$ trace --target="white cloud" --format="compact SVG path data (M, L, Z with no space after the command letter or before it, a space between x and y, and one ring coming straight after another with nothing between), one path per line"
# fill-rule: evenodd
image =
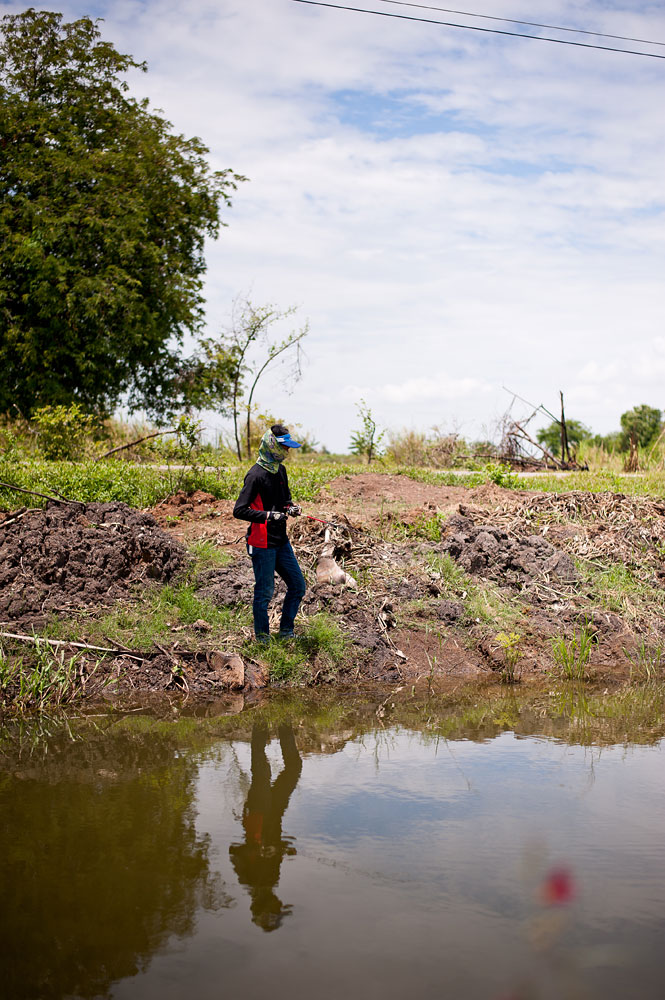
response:
M400 404L436 399L444 403L454 400L485 394L491 391L492 387L474 378L452 379L445 374L434 377L410 378L401 383L389 383L377 386L373 385L362 386L356 385L346 385L341 392L347 398L354 401L363 398Z

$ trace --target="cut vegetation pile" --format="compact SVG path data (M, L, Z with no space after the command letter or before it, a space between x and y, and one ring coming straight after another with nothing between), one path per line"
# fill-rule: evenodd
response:
M571 553L582 559L607 560L633 567L641 576L654 576L665 584L665 503L647 498L613 493L593 493L581 491L574 491L567 493L529 496L515 511L506 509L503 520L510 525L535 522L542 526Z
M0 525L0 621L23 627L38 624L50 614L113 601L129 595L136 585L144 581L168 582L183 565L185 554L183 546L159 527L151 515L136 510L123 503L50 504L44 509L32 509L6 518Z

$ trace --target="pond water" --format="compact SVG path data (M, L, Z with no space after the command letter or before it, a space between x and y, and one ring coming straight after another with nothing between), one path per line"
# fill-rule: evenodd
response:
M26 730L5 750L0 778L0 874L3 896L0 920L2 995L11 998L109 997L115 1000L218 1000L222 998L433 998L527 1000L534 998L661 998L665 980L665 741L577 743L569 731L559 736L534 713L528 726L467 724L453 739L424 712L405 721L377 718L374 704L350 717L329 707L319 720L282 699L278 709L252 710L212 728L209 719L156 720L140 716L91 720L36 738Z

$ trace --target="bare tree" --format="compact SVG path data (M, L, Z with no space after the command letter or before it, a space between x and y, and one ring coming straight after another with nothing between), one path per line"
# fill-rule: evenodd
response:
M295 383L301 378L303 357L302 342L309 331L308 322L280 340L272 336L272 326L293 316L298 308L294 306L281 310L273 305L254 306L248 298L239 298L234 301L230 326L220 339L210 339L199 341L205 359L201 366L203 377L199 374L199 381L205 385L205 378L216 387L214 393L207 388L208 400L216 399L221 405L223 399L233 418L235 444L238 458L242 458L240 422L242 412L246 414L245 444L248 457L250 454L250 432L251 410L256 388L261 377L271 365L291 352L292 362L285 374L285 381ZM246 386L249 393L245 399Z
M247 457L251 456L250 431L251 408L257 384L266 369L292 348L295 352L295 358L284 379L296 382L302 377L302 341L310 329L307 321L301 329L292 331L283 340L273 340L270 335L273 325L296 314L297 307L293 306L281 310L270 304L258 307L253 306L249 299L236 300L230 334L236 367L232 393L232 410L237 454L241 459L241 449L239 427L240 410L244 408L246 415L245 442ZM246 401L242 401L245 379L249 385L249 392ZM258 358L252 358L258 344L264 349Z
M253 377L246 403L246 445L248 458L251 453L250 434L251 410L255 390L261 376L267 368L281 356L291 349L295 348L295 357L286 377L295 383L302 377L302 362L303 358L302 341L309 331L309 326L307 322L300 330L293 331L281 342L270 342L266 335L265 340L267 351L267 357L252 370ZM274 316L273 323L280 316ZM282 316L288 315L285 312Z

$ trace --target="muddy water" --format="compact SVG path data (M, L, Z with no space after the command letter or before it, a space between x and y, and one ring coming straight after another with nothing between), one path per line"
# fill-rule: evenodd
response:
M464 738L444 739L427 723L378 721L373 706L350 719L331 710L316 721L282 701L278 711L251 712L216 728L207 720L100 719L45 734L25 729L5 747L0 783L1 995L10 998L108 997L117 1000L218 1000L222 998L480 998L661 998L665 979L665 813L663 741L581 746L544 728L526 735L510 725L467 725Z

